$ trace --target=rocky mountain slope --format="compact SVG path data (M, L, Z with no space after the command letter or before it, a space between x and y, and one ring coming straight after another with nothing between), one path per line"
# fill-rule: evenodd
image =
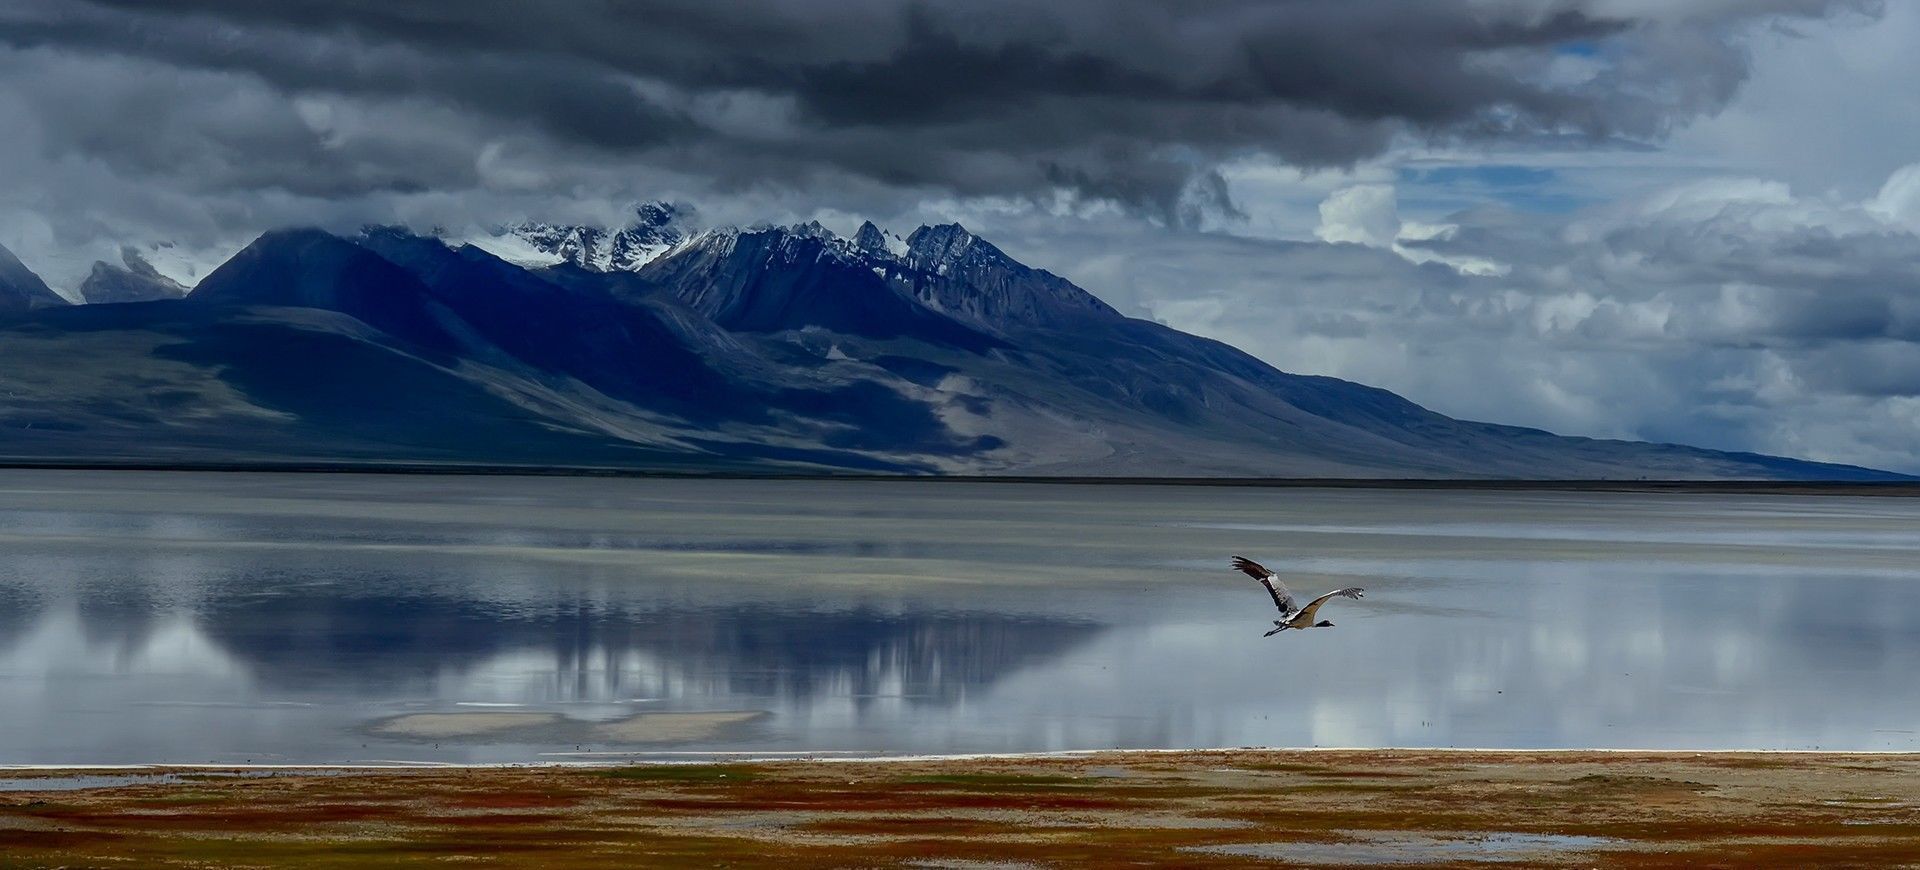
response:
M1067 279L1028 267L956 224L920 228L903 238L868 224L844 239L817 225L687 230L662 206L620 230L521 224L487 244L456 244L387 227L344 237L307 229L268 233L203 279L185 299L35 309L18 302L0 320L0 367L10 391L0 406L0 456L18 459L183 461L310 460L586 465L669 470L1155 476L1870 479L1889 475L1864 469L1676 446L1560 437L1542 431L1451 419L1385 391L1331 378L1286 374L1223 344L1122 315Z
M68 301L53 291L9 250L0 245L0 313L16 312L69 305Z
M87 304L103 304L150 301L182 298L188 294L188 288L163 275L134 248L125 246L121 252L122 266L95 260L89 275L79 287L81 296Z

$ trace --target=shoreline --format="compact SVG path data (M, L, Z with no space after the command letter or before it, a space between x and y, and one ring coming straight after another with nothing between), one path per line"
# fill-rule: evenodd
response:
M599 466L521 465L470 463L286 461L237 462L43 461L0 459L0 471L56 471L178 473L600 478L607 479L965 483L1109 486L1142 486L1463 491L1801 495L1920 497L1920 478L1842 481L1661 479L1657 480L1461 478L1133 477L1026 475L912 475L841 473L763 473L720 471L681 471Z
M1777 756L1829 759L1860 757L1920 760L1920 750L1581 748L1385 747L1314 747L1126 748L1013 752L899 755L871 754L858 750L789 750L749 751L652 750L551 753L555 755L599 756L598 760L590 758L512 762L445 762L422 760L292 763L150 762L112 763L0 763L0 775L22 772L72 773L194 771L392 771L425 770L485 771L614 768L640 765L941 764L965 762L1096 761L1106 758L1289 754L1323 754L1344 756L1426 754L1495 757L1611 756L1654 759Z
M793 868L861 866L1253 865L1284 861L1318 866L1390 863L1449 866L1492 861L1523 867L1908 866L1920 861L1920 753L1644 750L1316 750L1094 750L1050 754L486 767L271 768L212 765L147 769L0 770L0 852L9 866L46 867L124 863L156 867L374 862L384 866L443 866L447 860L508 860L524 866L780 865Z

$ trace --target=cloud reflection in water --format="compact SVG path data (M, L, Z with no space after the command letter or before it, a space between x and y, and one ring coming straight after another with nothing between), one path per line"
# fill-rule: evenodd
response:
M575 748L486 741L405 744L368 735L366 723L405 712L503 704L604 720L654 710L770 710L763 727L701 748L989 751L1168 746L1307 745L1915 749L1920 703L1906 688L1920 661L1920 510L1903 500L1786 500L1132 489L1119 501L1105 488L795 484L790 501L718 482L371 481L301 496L259 519L193 512L206 499L135 493L168 512L8 511L0 490L0 535L11 535L13 556L0 570L0 762L414 759L512 761ZM1370 597L1329 609L1337 629L1260 638L1270 617L1264 595L1214 556L1244 550L1287 566L1299 591L1364 584ZM593 487L604 505L493 515L467 504L446 515L411 519L405 499L460 505L461 487L512 489L541 505L573 505ZM628 491L661 504L620 503ZM818 547L771 546L814 537Z

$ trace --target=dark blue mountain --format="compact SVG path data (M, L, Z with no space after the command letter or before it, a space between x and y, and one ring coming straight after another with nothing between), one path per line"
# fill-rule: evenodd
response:
M33 310L43 308L67 306L69 302L48 287L41 278L25 266L10 250L0 245L0 314Z
M422 282L428 295L505 356L545 374L573 378L609 396L639 403L698 421L763 416L753 396L713 368L652 310L619 300L605 288L553 280L515 266L473 246L452 249L441 241L389 227L364 231L357 242Z
M926 307L891 284L846 245L815 227L801 233L778 228L744 232L733 230L705 233L638 270L642 277L728 330L758 334L814 327L868 338L902 338L978 352L1000 344L987 334Z
M467 463L483 457L501 464L639 465L644 467L748 470L756 466L619 440L503 395L487 381L423 358L412 344L378 334L349 316L313 309L247 309L172 301L53 308L0 324L0 364L33 368L58 366L64 384L95 384L91 389L40 387L40 379L15 380L1 412L8 424L0 438L0 459L151 462L349 461L375 463Z
M844 240L814 225L683 234L532 225L566 262L528 269L482 250L387 227L344 238L313 229L268 233L205 278L185 300L16 311L0 321L0 371L59 371L60 378L24 378L0 407L0 459L227 461L279 459L576 465L681 470L1193 476L1874 479L1891 476L1866 469L1666 445L1560 437L1536 430L1451 419L1386 391L1335 379L1284 373L1230 346L1122 315L1064 278L1025 266L958 225L924 227L902 240L870 225Z
M977 439L955 439L926 408L879 383L805 377L745 346L731 346L726 354L702 353L701 347L723 342L724 329L699 323L700 316L640 279L637 287L625 273L528 272L470 245L454 249L440 241L389 228L365 231L357 242L420 279L437 302L470 328L471 334L512 359L548 375L563 375L610 397L705 427L736 425L786 428L828 448L947 453L971 448Z
M1123 319L1122 315L1090 293L1052 273L1027 267L956 223L919 228L906 239L907 252L893 259L901 267L896 274L918 300L950 316L991 329L1030 327L1079 329L1095 323L1105 327ZM875 239L878 228L866 238Z
M267 233L205 277L185 300L185 304L223 307L264 306L316 309L344 314L406 344L444 354L457 354L466 347L455 334L446 313L424 284L403 268L365 248L320 230L294 229Z

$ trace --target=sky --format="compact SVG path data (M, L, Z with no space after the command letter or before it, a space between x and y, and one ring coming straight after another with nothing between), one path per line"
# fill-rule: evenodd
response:
M394 223L461 232L531 219L620 225L638 201L685 202L708 224L819 221L845 232L867 218L904 234L918 224L958 220L1024 261L1063 274L1128 313L1231 342L1288 371L1332 375L1388 388L1445 414L1591 436L1648 439L1920 471L1920 62L1920 4L1855 0L1050 0L738 0L724 4L686 0L8 0L0 15L0 242L64 292L125 244L148 249L157 266L189 280L269 228Z

